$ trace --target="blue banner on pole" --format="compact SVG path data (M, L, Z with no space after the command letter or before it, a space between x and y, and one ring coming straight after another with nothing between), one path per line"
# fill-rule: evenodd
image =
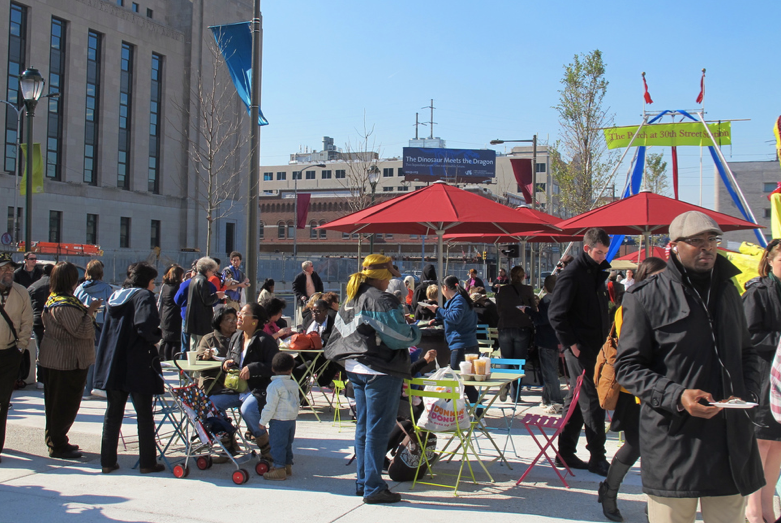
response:
M250 112L251 97L252 59L252 35L249 21L210 27L216 42L225 61L238 94L247 107L248 113ZM269 125L259 107L258 126Z
M403 169L406 181L428 181L445 180L457 183L475 183L495 178L496 164L496 153L492 150L477 150L404 147L403 152Z

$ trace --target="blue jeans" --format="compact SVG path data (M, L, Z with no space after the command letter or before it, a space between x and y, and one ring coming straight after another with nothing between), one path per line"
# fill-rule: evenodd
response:
M544 347L538 347L541 374L543 383L542 402L547 405L552 404L563 404L563 398L561 392L558 371L559 352L557 348L552 349Z
M460 368L459 364L465 360L465 354L479 354L479 346L474 346L465 348L451 349L450 356L450 367L454 370L459 370ZM475 387L471 386L464 386L464 392L470 402L475 403L479 396Z
M528 350L531 339L531 329L525 328L504 328L498 330L501 357L508 359L522 359L526 360L528 356ZM520 400L520 393L521 379L511 383L511 397L515 400Z
M269 423L269 438L270 448L275 468L283 468L287 465L293 465L293 457L292 446L295 436L296 420L276 420L272 419Z
M260 408L256 397L251 392L247 392L240 394L216 394L209 397L217 409L225 415L225 409L239 407L242 417L246 424L249 431L256 437L262 434L260 427Z
M353 385L356 405L356 419L355 448L357 468L356 490L363 490L365 498L389 488L382 478L382 470L390 434L395 424L401 393L403 379L388 375L370 375L348 372L348 378Z

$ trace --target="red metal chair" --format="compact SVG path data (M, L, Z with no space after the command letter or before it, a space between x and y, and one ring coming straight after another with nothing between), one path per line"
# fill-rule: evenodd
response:
M562 417L547 416L535 414L527 414L521 421L540 449L539 453L534 459L524 473L516 483L516 486L520 484L538 462L543 455L558 476L566 488L570 488L565 479L556 467L553 460L547 451L550 447L561 462L565 466L566 472L574 477L574 474L560 454L555 444L556 439L578 406L578 401L585 371L577 378L573 397L566 415ZM543 446L531 429L536 426L546 442ZM548 436L545 429L554 430L552 436Z

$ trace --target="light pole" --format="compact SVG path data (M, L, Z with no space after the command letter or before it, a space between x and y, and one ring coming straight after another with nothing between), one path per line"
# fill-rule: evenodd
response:
M35 108L41 96L45 83L45 81L37 69L33 68L29 68L20 75L20 88L27 114L27 141L26 198L25 221L25 250L29 252L32 248L32 201L33 185L32 181L33 175L33 121Z
M298 179L293 173L294 183L294 232L293 257L295 261L297 254L297 235L298 223L297 200L297 183ZM324 168L325 164L313 164L301 169L299 172L299 177L304 175L305 170L313 167L317 167Z
M372 165L368 170L367 176L371 187L371 205L373 205L375 201L375 197L376 187L379 180L380 172L379 168L375 165ZM375 235L373 232L370 237L370 254L374 254L374 245Z
M14 169L15 183L14 193L13 228L13 240L16 244L19 240L18 235L18 214L17 210L18 206L17 200L18 194L18 180L21 162L20 151L20 142L21 120L25 107L22 105L18 107L6 100L0 100L0 103L4 103L15 111L17 117L16 140L16 147L15 152L16 156Z
M537 192L536 177L536 173L537 139L537 135L535 134L532 139L516 140L502 140L496 139L490 141L490 144L495 145L506 143L533 143L532 160L532 209L536 211L536 196ZM530 247L530 282L534 288L534 246L533 243Z

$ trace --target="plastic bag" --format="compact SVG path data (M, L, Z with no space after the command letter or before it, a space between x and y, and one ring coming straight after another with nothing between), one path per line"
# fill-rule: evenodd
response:
M463 398L464 386L459 376L449 367L439 368L429 379L455 381L459 383L457 390L461 398L456 401L455 410L452 401L440 398L423 397L424 410L418 422L420 428L434 432L451 431L455 430L457 426L463 430L470 429L470 419L466 404ZM428 385L423 390L438 392L451 392L450 388Z

